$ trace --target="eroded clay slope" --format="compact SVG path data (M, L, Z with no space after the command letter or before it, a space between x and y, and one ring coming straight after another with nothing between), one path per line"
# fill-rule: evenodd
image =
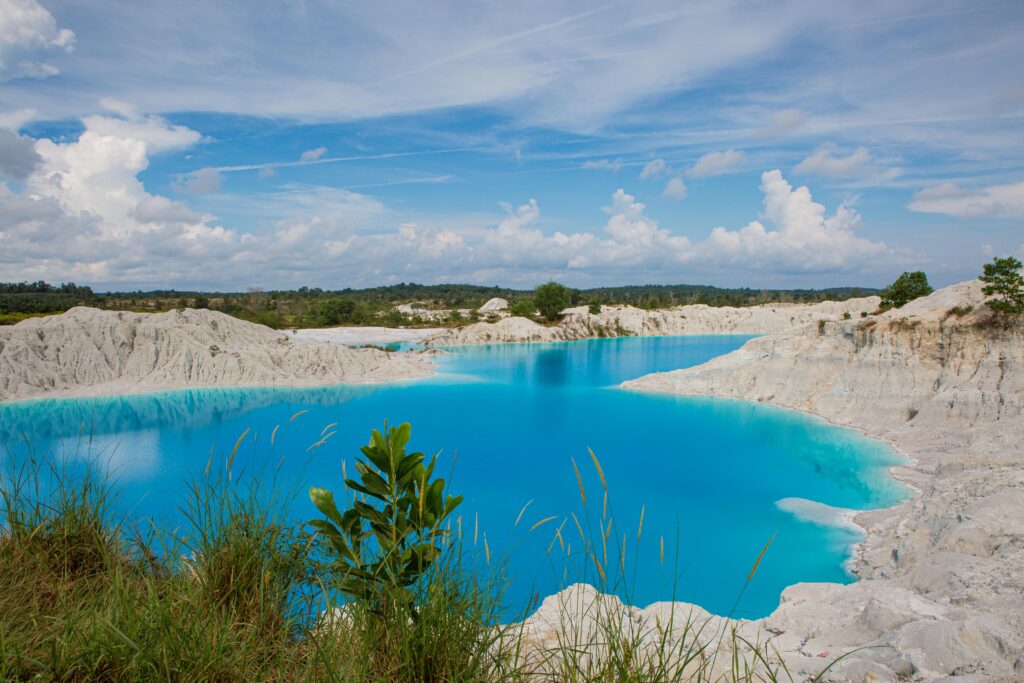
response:
M563 341L600 337L697 334L767 334L779 332L820 319L841 319L845 312L855 318L878 309L879 297L868 297L838 302L824 302L816 304L772 304L739 308L692 305L650 311L629 306L604 306L599 314L590 314L586 306L567 309L564 317L557 325L545 326L525 318L512 317L493 323L484 322L442 332L426 341L429 346L447 346L494 343Z
M153 314L108 311L79 307L60 315L30 319L9 327L0 327L0 401L46 395L80 395L203 386L301 385L392 380L425 376L433 370L429 360L417 355L388 353L373 349L352 349L336 345L291 339L285 334L214 311L189 309Z
M754 399L808 411L890 441L913 461L894 473L920 491L913 499L892 509L862 513L855 518L869 533L856 558L856 571L863 579L853 585L801 584L788 588L776 613L754 625L771 636L791 667L808 674L821 669L826 660L867 645L829 673L839 680L936 680L951 676L969 676L963 680L1022 680L1024 673L1024 320L999 320L984 304L979 281L952 286L886 314L862 319L826 321L750 341L739 350L697 367L643 377L625 384L629 389Z

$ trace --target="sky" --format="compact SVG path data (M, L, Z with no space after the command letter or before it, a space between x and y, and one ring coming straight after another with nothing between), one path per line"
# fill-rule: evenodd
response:
M1024 254L1024 3L950 0L865 2L697 0L611 2L405 2L64 0L0 0L0 281L73 281L99 290L360 287L407 282L461 282L529 288L552 278L576 287L654 283L765 287L884 286L905 270L924 270L936 287L974 277L992 257Z

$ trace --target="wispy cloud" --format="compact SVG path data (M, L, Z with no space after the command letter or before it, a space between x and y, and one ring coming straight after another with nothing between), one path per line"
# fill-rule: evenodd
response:
M948 182L921 190L915 193L909 205L909 209L920 212L938 213L965 218L1024 217L1024 182L983 187L966 188L952 182Z
M466 147L404 152L394 152L336 157L312 156L294 161L275 161L253 164L230 165L215 167L216 171L222 173L269 170L306 166L338 163L393 159L434 155L453 154L463 152L474 151L478 148Z
M744 153L733 149L722 151L715 151L704 154L686 172L689 177L700 178L719 175L731 172L745 159Z

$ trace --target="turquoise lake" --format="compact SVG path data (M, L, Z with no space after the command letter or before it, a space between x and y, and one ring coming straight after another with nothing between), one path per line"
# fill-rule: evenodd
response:
M179 520L187 481L201 476L214 450L213 462L221 467L240 435L248 429L232 468L242 476L264 476L277 469L280 485L302 491L312 485L342 490L342 459L351 467L371 428L407 421L412 424L412 447L430 454L442 450L440 472L454 471L450 489L466 497L460 510L464 536L471 545L474 527L480 547L485 533L492 562L506 561L512 581L506 600L513 611L578 579L593 580L594 566L579 558L580 537L570 512L586 522L571 458L580 466L593 529L598 529L604 506L602 486L586 449L592 448L601 461L610 488L609 511L615 521L607 570L619 577L617 551L625 535L626 572L615 590L635 605L670 599L692 601L715 613L757 618L773 611L785 586L804 581L852 581L844 567L851 545L860 539L855 530L803 520L777 505L783 499L803 499L841 508L866 509L893 505L908 494L886 471L902 459L886 445L803 414L754 403L722 399L651 395L621 390L618 383L652 372L693 366L742 346L749 336L691 336L606 339L556 344L504 345L459 348L437 357L438 375L424 380L390 384L287 389L201 389L93 399L39 400L0 405L0 461L22 458L29 449L108 463L118 483L120 508L132 519ZM303 492L292 503L294 518L305 521L318 515ZM755 576L735 606L748 573L765 544L774 537ZM568 518L561 535L576 557L569 559L553 541L555 530ZM529 532L534 523L553 515L555 519ZM642 535L636 538L642 508L644 516ZM319 448L306 449L331 433Z

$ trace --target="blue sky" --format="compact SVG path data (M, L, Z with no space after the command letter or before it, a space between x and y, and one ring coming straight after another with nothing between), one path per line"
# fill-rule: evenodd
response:
M656 282L777 287L884 285L905 269L924 269L939 286L974 276L993 255L1024 254L1024 9L1020 2L620 2L601 5L566 2L469 3L191 2L0 0L0 280L72 280L102 289L368 286L407 281L454 281L529 287L550 278L578 286Z

